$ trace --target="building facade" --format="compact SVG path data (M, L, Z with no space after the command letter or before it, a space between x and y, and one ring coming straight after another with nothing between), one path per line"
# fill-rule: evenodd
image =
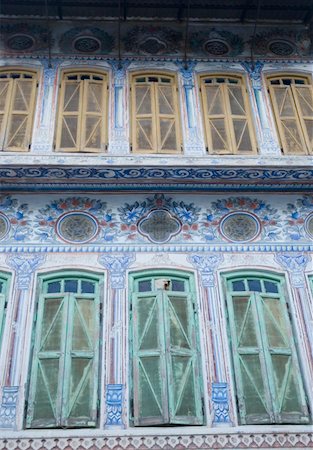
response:
M1 20L0 113L1 120L0 279L0 448L13 450L44 449L162 449L313 448L313 273L312 250L313 228L313 116L312 11L309 0L283 6L273 0L270 5L253 2L198 2L91 2L5 1Z

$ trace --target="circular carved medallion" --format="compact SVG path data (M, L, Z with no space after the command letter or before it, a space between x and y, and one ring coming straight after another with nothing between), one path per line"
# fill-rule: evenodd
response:
M4 239L6 236L10 228L10 222L7 216L2 213L0 213L0 240Z
M220 232L226 239L230 241L243 243L252 241L259 235L261 227L259 220L255 216L250 213L244 212L233 212L223 217L220 223Z
M79 244L90 242L91 240L95 238L99 230L99 226L97 220L91 215L87 213L78 211L74 212L67 213L59 218L56 224L56 231L59 237L65 241L70 243Z
M305 220L305 229L308 235L313 239L313 212L309 214Z
M271 42L268 47L271 52L279 56L289 56L293 54L294 53L294 49L293 45L286 41L277 40Z
M149 212L147 216L146 216L138 222L138 228L139 232L148 238L151 242L158 243L165 243L169 241L172 237L180 232L181 228L181 224L177 218L171 215L169 211L162 209L157 209Z
M84 53L91 53L96 51L100 49L100 42L96 38L88 36L78 37L74 42L74 48L78 51Z
M34 46L34 39L30 36L26 34L15 34L9 38L7 42L7 46L11 49L17 51L29 50L30 49Z
M228 47L223 41L217 40L208 40L204 45L205 50L209 53L216 56L219 56L227 54L229 52L229 48Z

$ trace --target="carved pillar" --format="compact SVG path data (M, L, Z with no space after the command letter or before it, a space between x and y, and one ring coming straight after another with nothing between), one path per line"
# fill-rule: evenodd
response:
M214 253L203 256L197 255L190 256L189 260L192 264L200 273L202 285L206 292L207 303L209 324L213 350L213 367L209 367L209 373L212 374L211 379L213 380L211 388L212 396L212 401L214 412L213 425L219 425L231 422L229 414L228 386L227 379L227 367L225 343L222 336L222 331L224 326L221 314L221 300L217 289L216 270L223 260L223 254Z
M113 70L113 115L112 113L113 121L113 127L112 125L109 147L109 153L120 155L129 154L129 142L127 134L126 121L126 113L125 94L126 74L126 70L130 62L125 61L121 62L113 61L111 63Z
M40 91L38 96L39 100L38 105L38 114L35 123L37 127L34 136L34 140L32 144L32 152L37 153L46 153L52 151L53 143L56 102L56 96L54 90L56 87L57 73L58 67L54 65L54 68L49 68L47 63L45 61L43 72L43 82L39 84Z
M305 270L307 265L312 262L311 258L308 254L302 253L277 253L274 259L286 270L287 270L293 294L293 301L295 308L295 312L300 323L304 323L305 330L300 328L301 339L306 349L308 360L311 364L311 374L313 374L313 363L312 359L313 355L313 305L310 299L309 294L306 288ZM309 346L307 342L306 336L308 336Z
M23 256L10 256L7 260L8 265L15 270L16 274L15 299L15 315L10 338L9 339L9 352L7 360L7 365L4 369L5 373L5 385L3 388L2 402L0 408L0 428L14 428L16 424L16 408L18 399L23 394L19 391L21 380L21 373L24 362L27 355L24 355L24 345L26 326L26 321L29 304L28 303L33 272L44 262L44 256L27 257Z
M126 335L125 331L127 314L126 310L127 306L126 295L126 271L135 260L134 255L123 254L116 256L104 255L99 258L99 262L108 270L110 278L111 296L109 303L108 314L110 318L109 330L109 342L107 348L106 396L107 408L107 418L106 425L123 425L123 396L126 381L125 377L127 356L126 339Z
M266 86L264 86L261 75L263 67L263 63L257 61L253 66L250 62L241 63L248 72L251 82L253 90L260 121L261 129L261 134L260 151L261 155L274 155L281 156L281 151L280 146L275 135L271 126L269 115L266 106Z
M199 115L196 104L195 93L194 75L194 71L195 63L191 64L186 69L181 63L177 63L180 68L180 73L182 77L185 100L186 110L187 128L185 129L184 150L185 156L192 155L196 155L200 156L204 154L204 143L200 132L198 119Z

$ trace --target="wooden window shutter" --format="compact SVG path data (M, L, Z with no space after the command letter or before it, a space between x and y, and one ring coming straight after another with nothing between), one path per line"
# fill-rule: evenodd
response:
M307 145L308 153L311 154L313 153L313 85L297 85L293 84L292 87L294 97L295 97L297 108L305 139Z
M133 77L132 96L132 104L133 118L132 125L133 147L133 152L152 153L175 153L181 151L179 139L178 120L178 111L176 86L173 79L159 75L153 76L144 75Z
M98 152L99 150L104 148L105 142L105 124L106 120L105 113L105 104L106 84L101 80L89 80L87 79L83 81L84 87L84 96L82 118L82 137L81 148L89 152Z
M79 288L74 292L73 286L83 286L83 282L91 284L89 279L71 277L69 280L57 278L55 282L63 286L59 293L48 293L45 285L39 301L32 366L26 424L27 428L74 427L95 427L97 420L97 403L99 360L99 332L100 312L98 283L93 281L94 288L92 293L84 292ZM70 287L66 287L67 281Z
M0 81L0 148L3 149L5 138L5 133L7 125L8 117L8 112L10 108L10 103L11 93L13 85L13 79L7 78L1 78Z
M256 153L256 146L250 111L247 96L243 82L240 78L214 77L201 77L201 92L204 115L204 121L207 139L207 145L209 153L218 154L247 154Z
M309 417L301 374L285 300L281 289L280 282L276 284L278 289L266 291L266 283L273 284L272 282L265 279L255 277L254 280L241 279L240 283L246 287L242 292L228 292L227 299L232 347L239 412L242 424L273 423L309 423ZM259 287L253 292L254 288L247 285L250 281Z
M293 93L291 85L287 85L279 84L277 85L269 84L269 90L272 102L277 125L284 154L292 154L297 155L306 154L306 143L303 134L293 95Z
M133 375L134 425L145 426L149 425L172 424L198 425L203 424L203 419L199 365L196 337L196 328L193 308L192 293L165 292L159 289L147 292L134 292L132 296L132 349Z
M8 278L3 278L5 277L0 276L0 347L1 349L1 345L3 330L5 321L5 317L6 303L7 298L8 282Z

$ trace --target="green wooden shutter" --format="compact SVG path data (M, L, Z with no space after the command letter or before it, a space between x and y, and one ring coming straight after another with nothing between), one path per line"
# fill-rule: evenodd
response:
M9 278L5 276L0 276L0 348L2 347L1 346L3 331L5 321L6 303L8 284Z
M49 280L50 284L60 284L59 292L53 293L47 293L47 283L43 283L43 292L39 301L30 386L26 426L31 428L95 426L97 417L98 362L99 346L99 286L95 280L76 279L72 276L68 279L61 279Z
M187 424L203 424L203 419L199 366L196 337L197 335L194 315L192 294L187 292L168 292L162 289L150 290L155 280L152 276L149 281L146 276L144 282L148 287L145 292L134 292L132 296L132 349L133 371L133 400L134 406L133 417L134 425ZM176 281L183 284L180 280Z
M235 289L236 292L229 292L227 298L231 339L239 410L241 423L245 424L266 423L309 423L309 417L305 394L286 304L281 288L281 282L254 277L249 277L234 281L241 290ZM228 282L229 288L232 282Z
M196 330L194 317L192 297L191 294L186 295L174 293L163 293L165 310L164 320L165 328L166 351L168 374L169 400L169 422L181 424L203 424L202 401L200 392L198 358L196 339Z

